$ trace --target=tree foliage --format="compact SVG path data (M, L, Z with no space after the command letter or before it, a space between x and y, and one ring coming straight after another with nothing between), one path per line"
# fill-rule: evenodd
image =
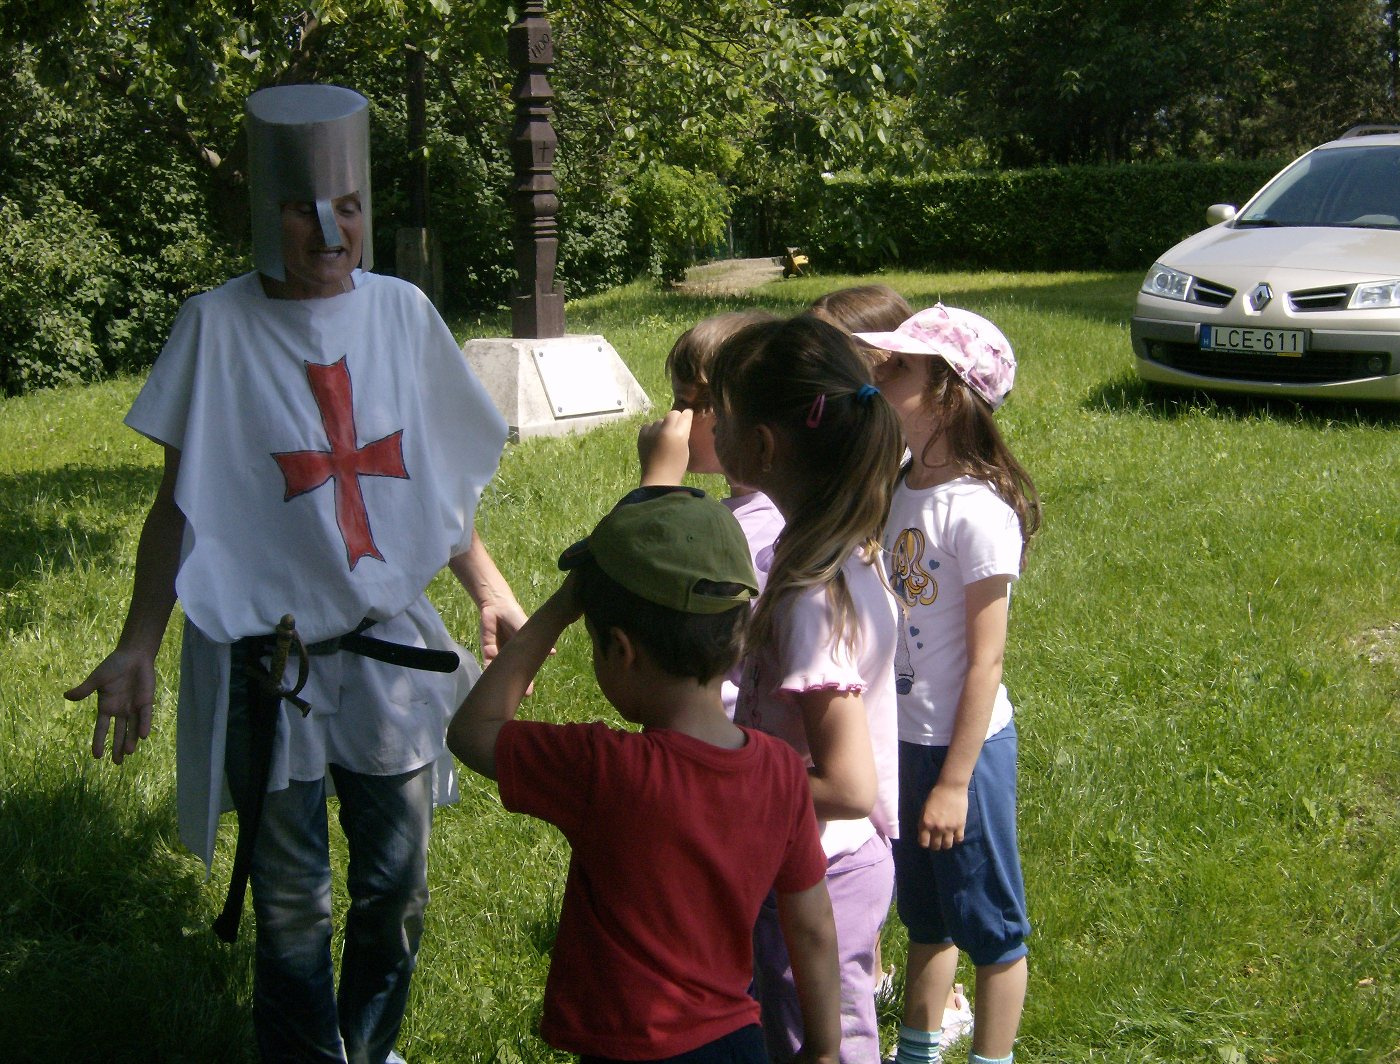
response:
M0 382L8 394L60 383L95 379L103 368L99 329L103 308L112 300L117 287L111 264L116 248L91 214L67 200L60 191L48 190L27 209L10 200L0 204L0 250L12 267L0 275L0 342L6 355L0 365Z
M722 233L749 254L774 254L802 240L804 210L829 187L824 175L900 180L947 169L1144 160L1280 157L1334 135L1350 123L1395 118L1398 0L1165 0L1150 6L1084 0L552 0L561 280L573 295L646 273L671 279ZM0 235L16 266L1 305L5 389L142 364L152 358L180 300L246 265L247 215L241 118L244 97L258 86L316 80L343 83L364 92L373 105L376 265L392 270L395 228L407 220L410 178L426 153L432 176L431 221L444 246L447 300L460 309L502 306L512 286L510 140L513 117L505 32L518 11L508 0L82 0L0 0L0 54L12 76L0 85ZM410 144L403 80L410 52L426 64L427 144ZM52 372L18 371L17 337L27 337L24 358L47 358ZM47 250L81 239L89 253L59 263Z
M1309 0L1165 0L1149 5L1122 4L1117 0L969 0L947 6L926 42L919 68L928 90L921 98L920 117L932 137L981 142L990 161L1009 166L1157 158L1252 156L1293 152L1332 137L1353 123L1387 119L1395 109L1387 42L1395 43L1389 7L1370 0L1334 0L1322 6Z

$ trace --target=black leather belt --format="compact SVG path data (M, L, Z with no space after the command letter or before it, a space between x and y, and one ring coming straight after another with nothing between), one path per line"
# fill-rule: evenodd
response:
M366 618L352 631L341 636L306 645L307 655L318 656L343 651L412 669L445 673L455 672L461 661L455 652L395 643L362 634L376 622Z

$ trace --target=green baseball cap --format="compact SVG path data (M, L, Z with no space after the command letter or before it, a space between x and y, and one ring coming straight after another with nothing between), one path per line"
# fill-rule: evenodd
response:
M568 571L589 557L616 583L646 601L689 614L716 614L747 603L757 594L757 582L746 538L733 514L721 503L697 489L681 486L655 486L635 489L623 497L586 538L565 550L559 560L559 569Z

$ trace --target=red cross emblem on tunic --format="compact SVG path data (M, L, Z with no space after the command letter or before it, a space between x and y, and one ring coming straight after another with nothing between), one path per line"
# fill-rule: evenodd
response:
M314 490L333 479L336 520L346 549L348 564L352 571L361 558L368 556L384 560L374 541L360 482L362 475L408 479L402 452L402 429L363 446L358 446L353 409L352 382L345 358L331 365L305 364L307 377L330 445L330 451L307 450L272 453L285 478L284 502Z

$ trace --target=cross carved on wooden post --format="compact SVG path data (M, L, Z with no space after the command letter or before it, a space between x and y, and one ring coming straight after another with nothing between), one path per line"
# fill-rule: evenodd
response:
M564 333L564 295L554 281L558 248L556 214L559 203L553 169L557 140L551 124L553 92L546 75L554 57L552 33L544 14L544 0L525 0L520 18L508 32L509 59L517 75L511 95L515 103L516 119L510 140L516 182L514 196L517 285L512 301L512 335L517 339L562 337Z

